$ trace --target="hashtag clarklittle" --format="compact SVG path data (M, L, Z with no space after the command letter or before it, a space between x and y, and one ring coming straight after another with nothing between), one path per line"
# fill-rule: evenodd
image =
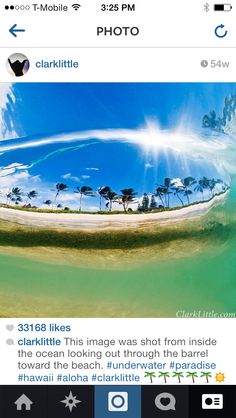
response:
M132 374L128 374L122 373L120 374L108 375L104 373L104 374L97 375L99 374L93 374L92 377L92 381L95 382L95 381L100 382L138 382L140 381L140 377L138 375Z
M23 346L57 346L61 345L61 340L59 339L53 338L49 338L43 337L41 338L29 339L25 338L21 339L18 340L18 345Z

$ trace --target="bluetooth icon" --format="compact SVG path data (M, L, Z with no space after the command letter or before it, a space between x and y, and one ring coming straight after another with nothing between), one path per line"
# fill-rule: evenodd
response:
M209 3L205 3L207 4L204 4L204 10L205 12L209 12L210 8L210 4Z

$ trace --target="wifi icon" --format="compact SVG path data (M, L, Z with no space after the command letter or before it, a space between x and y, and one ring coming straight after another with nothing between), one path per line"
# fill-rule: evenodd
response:
M80 10L78 9L82 6L79 4L73 4L72 7L73 7L75 11Z

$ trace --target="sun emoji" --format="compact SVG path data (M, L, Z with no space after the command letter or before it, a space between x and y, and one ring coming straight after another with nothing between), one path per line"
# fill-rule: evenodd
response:
M225 375L222 373L217 373L215 377L216 381L216 382L220 382L220 383L225 381Z

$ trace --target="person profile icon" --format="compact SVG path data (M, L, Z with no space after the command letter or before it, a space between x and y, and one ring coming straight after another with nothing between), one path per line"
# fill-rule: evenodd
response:
M10 74L16 77L20 77L25 75L28 72L29 68L29 62L28 58L25 55L17 53L16 54L12 54L7 60L7 69Z

